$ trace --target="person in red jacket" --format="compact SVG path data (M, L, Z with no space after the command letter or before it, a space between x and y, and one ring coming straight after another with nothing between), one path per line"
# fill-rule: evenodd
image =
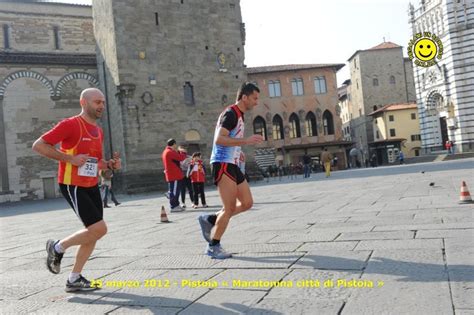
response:
M204 188L205 178L205 169L202 161L200 152L195 152L192 156L192 160L190 164L187 173L187 177L191 178L191 182L193 187L194 197L193 199L194 203L193 208L198 208L198 200L199 194L201 197L201 203L204 208L208 207L205 200Z
M162 159L164 167L165 178L168 183L168 191L170 206L170 212L177 212L185 210L179 206L179 194L181 190L180 183L184 176L180 166L180 162L186 158L186 154L178 151L181 148L178 148L175 139L169 139L167 142L167 146L162 154Z

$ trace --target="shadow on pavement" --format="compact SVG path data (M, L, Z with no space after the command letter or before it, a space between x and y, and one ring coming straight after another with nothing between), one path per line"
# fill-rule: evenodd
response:
M89 305L93 304L98 305L113 305L125 307L132 306L139 307L148 310L154 314L163 314L164 310L167 308L178 311L178 307L172 305L186 305L184 310L178 312L191 313L191 310L187 310L188 307L192 306L192 314L210 314L235 315L236 313L245 313L250 311L255 312L259 312L270 315L279 315L283 313L268 310L252 308L244 305L233 303L223 303L227 307L233 310L207 305L183 299L154 296L146 296L128 293L118 292L113 292L109 294L101 294L99 290L98 292L90 292L82 296L76 296L69 299L68 302L72 303L76 303ZM93 297L87 298L92 295L92 296L96 295L99 299Z
M448 280L448 273L450 282L474 282L474 265L448 265L448 271L444 265L401 261L385 258L372 258L369 263L359 260L328 256L314 255L303 255L304 261L298 260L292 267L298 269L298 266L310 267L314 270L345 271L362 271L364 268L364 275L371 274L381 274L398 276L403 277L396 281L417 282L444 282ZM232 259L260 263L286 263L291 256L276 256L256 257L234 256ZM361 266L353 268L348 266Z

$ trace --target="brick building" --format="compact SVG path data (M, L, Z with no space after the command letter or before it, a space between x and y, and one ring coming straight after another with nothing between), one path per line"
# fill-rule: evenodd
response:
M247 69L249 81L255 82L260 87L260 105L252 111L251 116L254 133L263 135L266 140L256 150L257 163L260 154L267 154L271 151L274 156L273 163L287 165L291 163L296 164L302 161L303 154L308 153L317 164L323 147L327 147L338 159L338 168L346 168L345 148L351 144L343 140L336 85L336 72L345 65L341 64L303 64L301 65L287 65L260 67L252 67ZM266 159L267 164L273 162Z

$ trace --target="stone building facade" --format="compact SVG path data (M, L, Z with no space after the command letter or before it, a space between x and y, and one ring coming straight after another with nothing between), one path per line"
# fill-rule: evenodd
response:
M351 130L351 124L350 124L352 117L352 111L351 113L352 108L347 91L348 91L350 83L350 78L349 80L344 81L342 86L338 87L338 100L339 100L338 104L341 110L340 116L342 123L342 131L343 139L347 141L352 141Z
M254 133L263 135L266 140L257 147L256 158L261 153L273 148L275 157L274 164L279 165L298 164L305 153L311 156L315 163L319 162L320 154L325 146L338 158L338 168L345 168L347 164L345 148L351 144L343 140L336 80L336 72L345 65L342 64L304 64L300 65L288 65L248 68L248 77L250 82L255 82L260 89L260 104L251 113L251 118Z
M34 3L19 1L12 2L2 1L0 5L0 24L3 30L0 34L0 169L1 179L0 202L28 199L54 198L59 195L56 182L57 164L33 153L30 146L38 137L61 119L79 113L80 109L78 98L80 91L84 88L98 85L91 7L59 4Z
M427 153L444 149L445 141L453 141L455 152L474 152L474 94L473 90L474 76L474 2L469 0L432 0L430 1L421 1L414 6L410 4L409 16L413 34L428 32L435 34L440 38L443 46L443 55L436 65L427 68L415 66L414 68L417 98L419 109L420 123L423 153Z
M96 0L91 6L49 3L30 0L0 1L0 109L0 157L1 183L0 202L59 197L56 182L57 163L32 153L31 146L34 140L60 120L80 112L78 98L82 89L89 87L100 87L105 93L107 103L106 112L101 122L105 135L104 150L107 159L114 150L121 153L123 169L114 176L116 188L129 193L157 189L165 186L161 154L168 138L172 137L191 151L201 151L205 160L209 160L215 124L221 111L235 100L237 89L247 78L244 63L245 30L238 0L201 2L179 1L141 1L132 6L128 0ZM253 149L247 148L247 167L253 167ZM250 123L247 132L252 132Z
M371 157L375 154L378 165L399 163L400 152L403 152L405 158L411 158L420 155L421 142L417 105L414 101L413 103L403 104L392 104L384 106L369 114L373 118L374 142L370 144Z
M97 56L100 81L108 100L110 131L107 126L107 151L113 150L121 153L124 168L118 175L116 185L121 186L123 190L130 193L165 186L161 156L168 138L175 138L179 144L184 145L191 151L201 151L205 160L210 158L214 131L218 116L226 106L234 102L238 88L247 78L243 63L244 59L245 29L242 21L239 1L140 1L139 5L131 6L129 0L93 0L94 31L97 44ZM248 165L252 164L253 152L247 151Z
M376 46L366 50L357 50L348 60L350 68L350 83L347 87L347 96L351 109L352 117L350 123L352 140L356 143L357 148L362 152L362 159L363 161L370 156L368 146L374 140L373 136L372 119L366 115L383 106L394 103L408 103L416 100L412 63L408 58L404 58L402 47L396 44L389 42L384 42Z

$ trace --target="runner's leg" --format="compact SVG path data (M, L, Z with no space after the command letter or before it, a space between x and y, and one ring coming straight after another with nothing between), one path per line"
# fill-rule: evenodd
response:
M218 183L218 189L223 205L222 210L217 213L217 218L215 226L214 233L212 238L216 240L220 240L226 229L230 219L236 208L237 193L238 193L237 185L234 181L224 174Z

